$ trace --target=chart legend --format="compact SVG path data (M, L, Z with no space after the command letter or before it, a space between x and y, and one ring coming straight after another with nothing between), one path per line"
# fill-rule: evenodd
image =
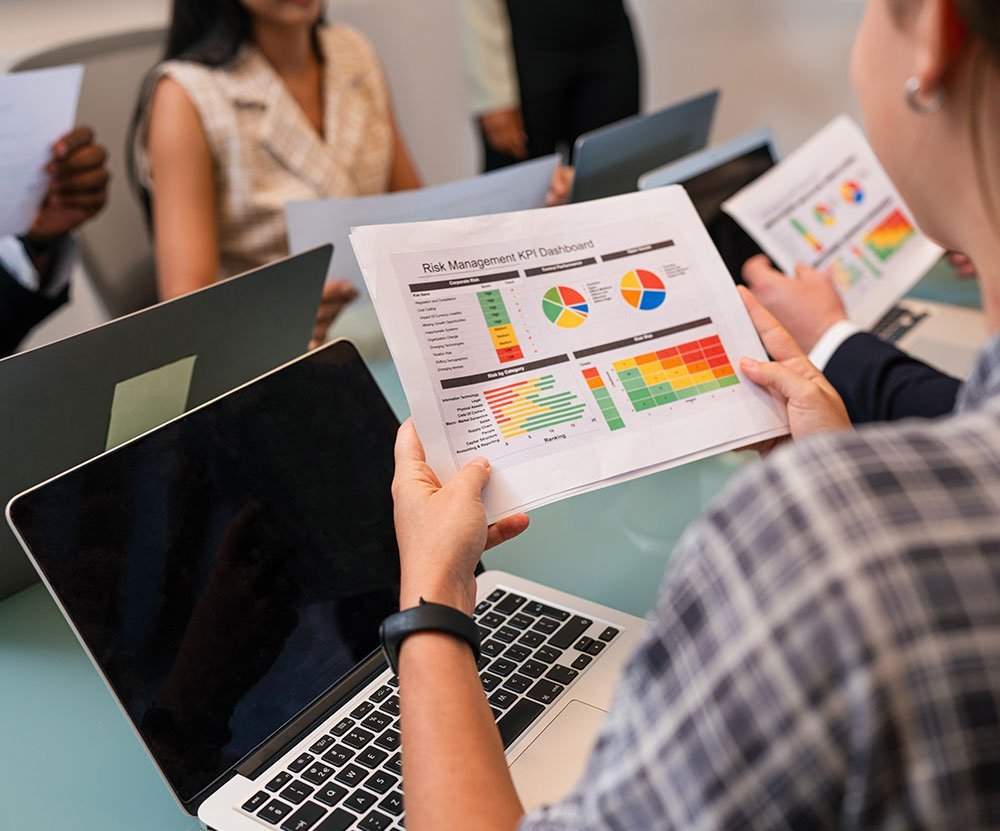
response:
M553 375L546 375L534 379L521 381L486 391L482 393L504 439L509 440L537 430L577 421L583 416L587 406L572 392L556 392L555 387L556 383Z
M571 329L582 325L586 320L589 314L589 305L585 297L577 290L567 286L556 286L545 293L542 302L543 311L550 322L561 328Z
M501 292L497 290L478 292L477 297L489 330L496 353L501 364L523 359L524 355L509 317Z
M648 353L616 362L613 367L623 385L636 413L738 384L739 380L735 373L718 335L656 352Z
M903 213L897 209L890 214L872 231L865 238L865 244L878 258L883 263L889 260L905 243L915 232L914 227Z
M597 368L588 368L583 370L583 375L597 402L603 417L611 431L622 429L626 426Z
M657 275L647 270L637 269L626 274L621 281L620 288L623 299L633 307L642 311L651 311L657 309L663 304L666 294L665 284Z

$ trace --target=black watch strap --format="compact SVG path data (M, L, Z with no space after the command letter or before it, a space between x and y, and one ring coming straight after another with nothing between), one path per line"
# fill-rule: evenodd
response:
M437 631L447 633L467 642L472 649L477 663L481 654L479 631L475 621L469 616L450 606L427 602L420 598L420 605L394 614L384 620L380 627L380 636L383 653L393 672L398 674L398 656L401 643L409 635L423 631Z

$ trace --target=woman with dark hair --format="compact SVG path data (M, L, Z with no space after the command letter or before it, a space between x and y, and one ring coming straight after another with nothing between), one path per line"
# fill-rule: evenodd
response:
M359 196L421 187L420 181L397 128L384 75L371 45L361 33L347 26L322 22L322 0L174 0L166 55L148 77L136 113L133 145L135 177L149 197L161 298L180 296L229 275L268 263L288 253L284 209L288 200ZM335 282L326 285L313 337L314 345L322 340L331 321L355 294L349 283Z

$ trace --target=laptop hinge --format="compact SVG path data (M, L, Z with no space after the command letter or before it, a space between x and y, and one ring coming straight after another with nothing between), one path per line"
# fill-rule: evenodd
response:
M237 773L252 780L337 709L373 680L375 676L388 668L381 651L374 653L332 689L320 698L250 755L235 769Z

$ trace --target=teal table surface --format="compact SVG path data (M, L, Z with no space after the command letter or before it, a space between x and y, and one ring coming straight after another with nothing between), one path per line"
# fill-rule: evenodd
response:
M130 726L44 588L38 584L0 604L0 829L111 831L183 831L198 827L174 802ZM674 545L684 529L749 457L729 454L559 502L533 512L531 527L524 536L487 555L486 564L642 616L653 606ZM955 279L949 268L935 269L913 295L976 306L975 283ZM399 380L381 345L363 347L378 382L400 418L408 413Z

